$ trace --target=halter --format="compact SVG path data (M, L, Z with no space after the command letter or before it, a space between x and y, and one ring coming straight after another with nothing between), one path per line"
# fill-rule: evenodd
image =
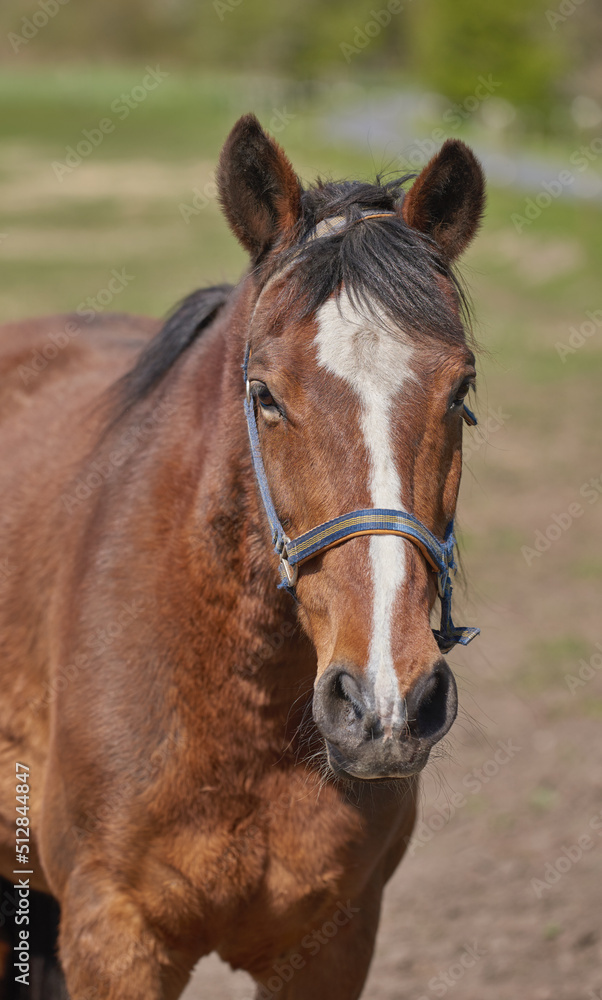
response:
M274 551L279 556L280 587L286 589L294 598L299 566L324 551L351 538L368 534L392 534L402 537L416 545L437 577L437 587L441 605L441 622L439 630L432 631L440 650L445 654L457 644L466 645L480 632L479 628L454 626L451 615L451 601L452 595L451 570L455 572L453 518L448 525L442 542L417 518L408 512L375 508L358 510L339 516L315 527L292 540L286 535L274 507L261 453L254 405L247 376L251 345L247 342L243 370L246 393L244 403L253 466L265 512L270 526ZM346 224L346 217L338 216L322 221L310 236L309 240L332 234ZM475 425L477 421L473 413L464 405L462 415L468 425ZM388 212L373 214L364 212L360 221L396 214Z

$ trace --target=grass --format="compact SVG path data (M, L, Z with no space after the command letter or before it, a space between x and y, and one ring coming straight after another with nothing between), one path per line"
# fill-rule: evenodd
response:
M525 660L517 674L517 685L528 693L536 693L545 691L553 687L562 691L563 695L567 695L566 675L576 672L579 660L590 655L590 647L582 635L565 634L549 639L537 638L530 641L525 650Z
M0 234L0 313L4 319L69 310L105 287L112 268L123 268L134 277L114 303L115 308L161 315L192 288L216 281L237 280L246 261L222 219L211 188L212 174L221 144L238 115L252 108L276 134L305 181L322 175L370 178L390 162L390 153L366 142L353 149L330 141L329 116L352 108L370 94L342 88L333 92L267 80L170 75L120 122L111 103L141 83L140 68L0 72ZM562 363L556 346L585 321L587 310L602 310L602 209L595 203L556 199L523 233L517 233L510 216L522 211L527 191L490 188L485 225L462 265L477 308L476 337L485 349L480 358L479 415L502 408L509 419L470 454L460 510L471 577L479 580L481 614L490 618L492 643L519 629L515 663L532 664L533 683L523 693L530 698L559 679L556 643L564 661L600 639L593 590L601 572L598 510L589 508L562 538L528 567L520 547L533 544L534 533L578 496L580 485L602 472L599 454L600 376L602 369L602 326ZM106 115L116 120L114 131L61 182L51 166ZM204 205L185 222L181 205L191 206L197 189ZM571 636L571 651L562 645Z

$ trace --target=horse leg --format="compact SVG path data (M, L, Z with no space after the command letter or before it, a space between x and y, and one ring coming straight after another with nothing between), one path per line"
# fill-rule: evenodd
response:
M258 985L256 1000L278 997L278 1000L313 1000L326 997L330 1000L357 1000L362 991L372 958L380 911L382 886L370 889L357 899L341 899L336 910L325 919L307 930L300 938L299 945L280 958L260 976L255 976Z
M114 883L105 872L79 868L71 873L61 901L62 915L59 939L59 949L70 997L81 1000L177 1000L187 983L194 961L171 950L158 932L152 928L131 893Z

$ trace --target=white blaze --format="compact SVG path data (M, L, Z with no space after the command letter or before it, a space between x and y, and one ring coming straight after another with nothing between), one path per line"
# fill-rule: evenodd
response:
M391 407L406 381L414 377L408 365L413 352L410 345L393 336L377 318L366 318L353 308L346 294L342 293L338 300L329 299L317 314L318 331L316 341L319 364L346 381L360 399L361 427L370 460L369 488L373 507L403 510L400 478L394 461L390 427ZM403 707L392 655L392 618L396 595L405 578L405 547L402 539L392 535L375 535L370 538L370 553L373 581L373 605L372 628L367 671L373 682L376 709L387 728L403 721Z

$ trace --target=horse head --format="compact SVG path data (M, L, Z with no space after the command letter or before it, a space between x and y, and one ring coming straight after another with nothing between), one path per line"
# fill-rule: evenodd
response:
M248 416L256 469L285 584L295 594L300 621L316 649L317 663L312 709L334 772L364 779L405 777L423 769L433 746L449 731L458 710L455 678L442 654L469 629L431 629L431 613L438 598L449 608L453 540L451 534L461 474L464 401L475 382L475 360L464 329L464 300L452 265L475 235L483 209L484 185L481 167L463 142L448 140L405 193L400 181L374 185L357 182L319 183L305 191L285 154L250 115L237 122L222 152L218 174L220 199L231 228L250 255L252 292L246 333ZM446 567L438 567L439 545Z

